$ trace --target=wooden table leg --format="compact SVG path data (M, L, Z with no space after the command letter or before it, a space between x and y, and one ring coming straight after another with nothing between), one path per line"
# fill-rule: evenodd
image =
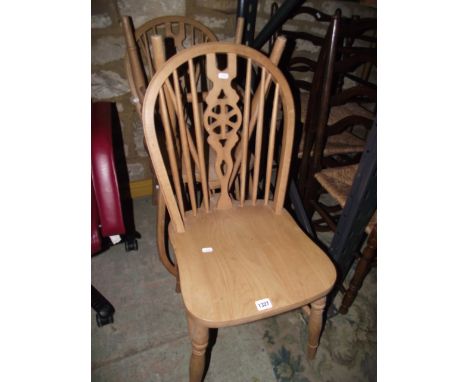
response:
M190 367L189 371L190 375L189 382L201 382L203 376L205 365L206 355L205 355L209 337L209 329L200 324L194 320L188 313L187 315L189 330L189 334L191 339L192 345L192 352L190 362Z
M311 311L310 311L308 328L309 332L308 345L308 357L310 360L314 359L316 354L319 343L319 339L322 327L323 317L323 313L326 303L326 297L323 297L318 300L313 302L311 305Z

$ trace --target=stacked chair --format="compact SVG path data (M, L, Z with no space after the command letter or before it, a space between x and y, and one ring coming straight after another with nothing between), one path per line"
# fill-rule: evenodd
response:
M168 16L155 18L145 23L135 30L130 16L123 16L122 21L123 30L128 52L125 57L125 64L127 76L132 96L132 102L140 116L147 85L158 69L166 60L167 51L172 55L186 48L200 43L217 41L216 35L206 26L194 19L183 16ZM158 205L157 229L158 253L163 264L170 273L177 277L177 266L170 258L166 249L166 233L165 229L166 223L166 210L163 197L156 192L157 186L156 178L153 173L153 203ZM174 110L171 110L171 118L175 117ZM175 290L179 291L178 283Z
M310 86L309 96L306 104L302 139L299 150L299 162L297 174L300 193L309 216L318 213L319 218L314 221L314 228L318 231L336 230L338 213L344 206L356 172L361 153L364 149L366 131L370 128L375 117L376 107L376 84L369 81L369 74L376 62L375 34L376 22L372 19L342 18L339 10L331 17L313 9L304 7L299 9L296 14L306 13L321 21L329 22L328 30L324 38L301 32L287 32L290 37L307 39L321 46L317 62L303 57L294 57L290 62L291 70L304 71L314 71L313 78L310 84L302 80L297 81L297 87L303 90ZM346 313L374 259L376 251L376 215L368 224L366 231L369 236L366 247L358 263L355 274L345 294L340 311ZM331 206L320 201L326 194L337 203ZM355 133L356 126L361 128L361 136Z
M181 16L167 16L149 21L134 31L130 17L123 17L123 27L127 45L126 67L130 86L137 110L141 116L142 99L146 91L146 85L151 77L165 62L167 57L166 50L175 46L181 52L187 45L184 41L195 43L212 42L217 41L216 36L207 27L195 20ZM166 238L167 236L165 200L160 193L155 204L158 204L157 231L158 252L160 259L167 270L177 278L176 291L181 292L178 280L178 269L175 260L171 260L168 254ZM220 189L220 185L215 168L214 161L217 154L210 148L208 156L208 171L211 176L208 186L209 191L213 193ZM278 64L285 46L286 40L282 37L277 39L271 53L270 58L274 64ZM241 43L244 29L244 19L239 17L236 24L235 43ZM170 122L175 123L176 113L175 115L176 105L168 101ZM197 158L193 176L199 181L202 175ZM192 156L195 151L194 139L188 136L188 142ZM197 99L200 104L204 102L207 93L202 91L198 95ZM258 105L261 93L253 94L253 106ZM234 165L237 172L240 164L239 149L237 152L236 161ZM193 115L187 115L187 123L190 127L194 125ZM187 93L187 103L193 102L192 94ZM184 180L188 176L182 168ZM173 91L168 97L174 97ZM154 185L157 180L154 176ZM188 80L181 77L182 81ZM141 56L146 58L142 61Z
M336 229L336 218L330 214L338 209L320 206L319 198L325 191L343 208L365 143L365 136L354 135L353 126L370 127L375 115L376 86L368 81L370 70L376 62L371 30L375 26L372 20L343 19L339 10L332 17L304 6L296 14L304 12L328 24L326 36L312 38L296 32L285 32L290 38L307 38L321 47L317 61L296 57L290 61L289 71L313 72L312 82L297 81L296 86L309 96L297 116L290 85L277 66L287 41L280 35L272 45L270 57L241 44L244 22L239 18L234 43L217 42L216 36L199 22L185 17L173 16L155 19L134 30L130 18L122 18L127 48L126 69L134 103L142 120L146 145L160 192L158 197L157 238L159 256L166 269L177 278L176 290L182 294L192 345L190 364L190 382L202 381L204 373L209 329L243 324L302 307L309 315L308 357L314 358L318 346L327 295L334 287L337 272L330 259L298 226L284 207L291 164L298 165L292 171L299 181L301 195L310 214L319 212L318 229ZM342 313L350 306L375 255L376 243L376 217L368 226L369 241L343 302ZM299 150L293 149L296 121L302 115L303 133ZM168 257L167 244L172 246L175 258ZM358 46L362 37L371 47Z

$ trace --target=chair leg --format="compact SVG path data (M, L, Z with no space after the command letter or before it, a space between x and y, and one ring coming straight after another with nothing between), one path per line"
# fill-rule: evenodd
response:
M326 297L323 297L318 300L313 302L311 305L311 309L309 317L308 332L309 330L308 347L308 357L310 360L314 359L316 354L319 343L319 339L322 327L323 317L323 313L326 303Z
M158 192L157 221L156 234L158 251L159 257L163 265L172 275L177 276L177 271L176 266L171 263L168 256L166 249L165 234L165 228L166 222L165 218L166 214L166 206L162 192Z
M377 249L377 227L375 227L370 234L365 248L359 260L354 274L350 282L349 288L345 291L339 312L343 314L347 313L349 308L352 304L357 295L358 292L361 287L366 276L370 270L373 261L376 255Z
M209 329L196 322L196 321L187 314L188 323L189 329L189 334L191 339L192 345L192 352L190 361L189 376L190 374L189 382L201 382L203 377L205 365L206 357L206 349L208 345L209 335Z

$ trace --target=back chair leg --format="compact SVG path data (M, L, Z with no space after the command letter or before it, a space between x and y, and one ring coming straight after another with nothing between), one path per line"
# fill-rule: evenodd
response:
M308 347L308 357L310 360L314 359L316 354L319 343L319 339L322 327L323 318L323 314L326 303L326 296L315 301L311 304L311 309L309 317L308 332L309 330Z
M362 286L363 282L371 267L377 252L377 227L375 227L370 234L365 248L359 260L354 274L350 282L349 288L345 292L339 312L343 314L347 313L349 308L353 302L356 297L359 290Z
M157 217L157 224L156 233L158 252L159 257L164 267L173 275L177 277L178 271L175 265L170 262L166 249L165 233L166 221L165 217L166 215L166 205L163 196L160 191L158 196Z
M189 382L201 382L203 377L205 365L206 357L206 349L208 345L209 337L209 329L203 326L198 323L188 314L187 315L189 330L189 334L191 339L192 345L192 352L190 362L189 376L190 375Z

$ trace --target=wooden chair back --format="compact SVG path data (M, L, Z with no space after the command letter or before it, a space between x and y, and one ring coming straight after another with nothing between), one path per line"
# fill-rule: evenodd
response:
M207 43L181 51L166 62L153 78L146 91L142 113L144 132L152 163L173 224L176 232L184 232L184 219L186 211L196 215L199 210L224 209L242 206L247 203L269 205L278 213L282 213L287 184L293 142L295 110L291 91L284 76L275 64L260 52L246 46L230 43ZM210 175L206 158L209 148L216 153L215 174L220 183L220 192L211 196L208 185ZM238 172L233 171L235 153L239 146L241 155L240 168ZM236 200L231 187L233 178L237 178L240 189ZM177 118L171 122L168 107L169 102L174 105ZM201 181L196 182L193 171L198 161ZM197 203L196 191L197 187L201 188L203 203ZM206 96L202 103L199 94L206 91ZM195 151L189 148L191 139L195 144ZM187 102L186 94L191 94L192 102ZM158 109L160 118L155 118L155 109ZM156 130L165 132L158 137ZM263 189L259 192L259 183L263 184ZM277 154L278 142L282 149ZM182 170L186 175L186 179L182 179ZM252 157L254 163L250 172ZM242 72L245 76L237 76Z
M376 102L376 85L363 80L359 81L353 73L368 63L376 64L376 47L372 48L351 45L358 39L367 39L366 33L377 25L371 19L366 19L355 21L351 19L341 19L341 12L337 10L331 20L319 57L310 90L304 127L303 146L303 153L298 173L300 193L304 195L305 185L311 182L315 173L321 170L323 166L323 153L329 136L339 134L356 124L360 124L370 128L372 119L356 115L348 115L337 121L333 120L332 124L329 124L330 111L332 107L354 102ZM354 83L346 89L341 88L344 77L350 78Z
M320 49L318 57L316 60L312 59L309 55L302 55L302 53L297 51L294 52L294 56L288 61L288 70L297 73L296 76L299 76L299 73L315 73L318 67L318 62L324 53L324 49ZM290 40L295 42L302 41L319 48L323 47L327 40L326 37L305 31L292 31L281 28L280 33ZM311 21L317 23L325 23L330 24L332 20L332 16L326 14L314 8L305 6L299 8L291 14L290 19L293 19L298 16L305 17L310 17ZM311 76L307 75L300 79L296 79L295 83L300 90L310 92L311 86L313 85Z
M132 100L140 113L147 84L156 72L155 61L155 56L163 54L169 57L175 53L181 50L200 43L217 41L216 35L208 28L197 20L184 16L167 16L155 18L145 23L135 30L130 17L125 15L122 19L122 23L127 49L127 54L125 60L125 65L128 79L132 95ZM158 35L163 37L164 52L154 52L150 37Z

